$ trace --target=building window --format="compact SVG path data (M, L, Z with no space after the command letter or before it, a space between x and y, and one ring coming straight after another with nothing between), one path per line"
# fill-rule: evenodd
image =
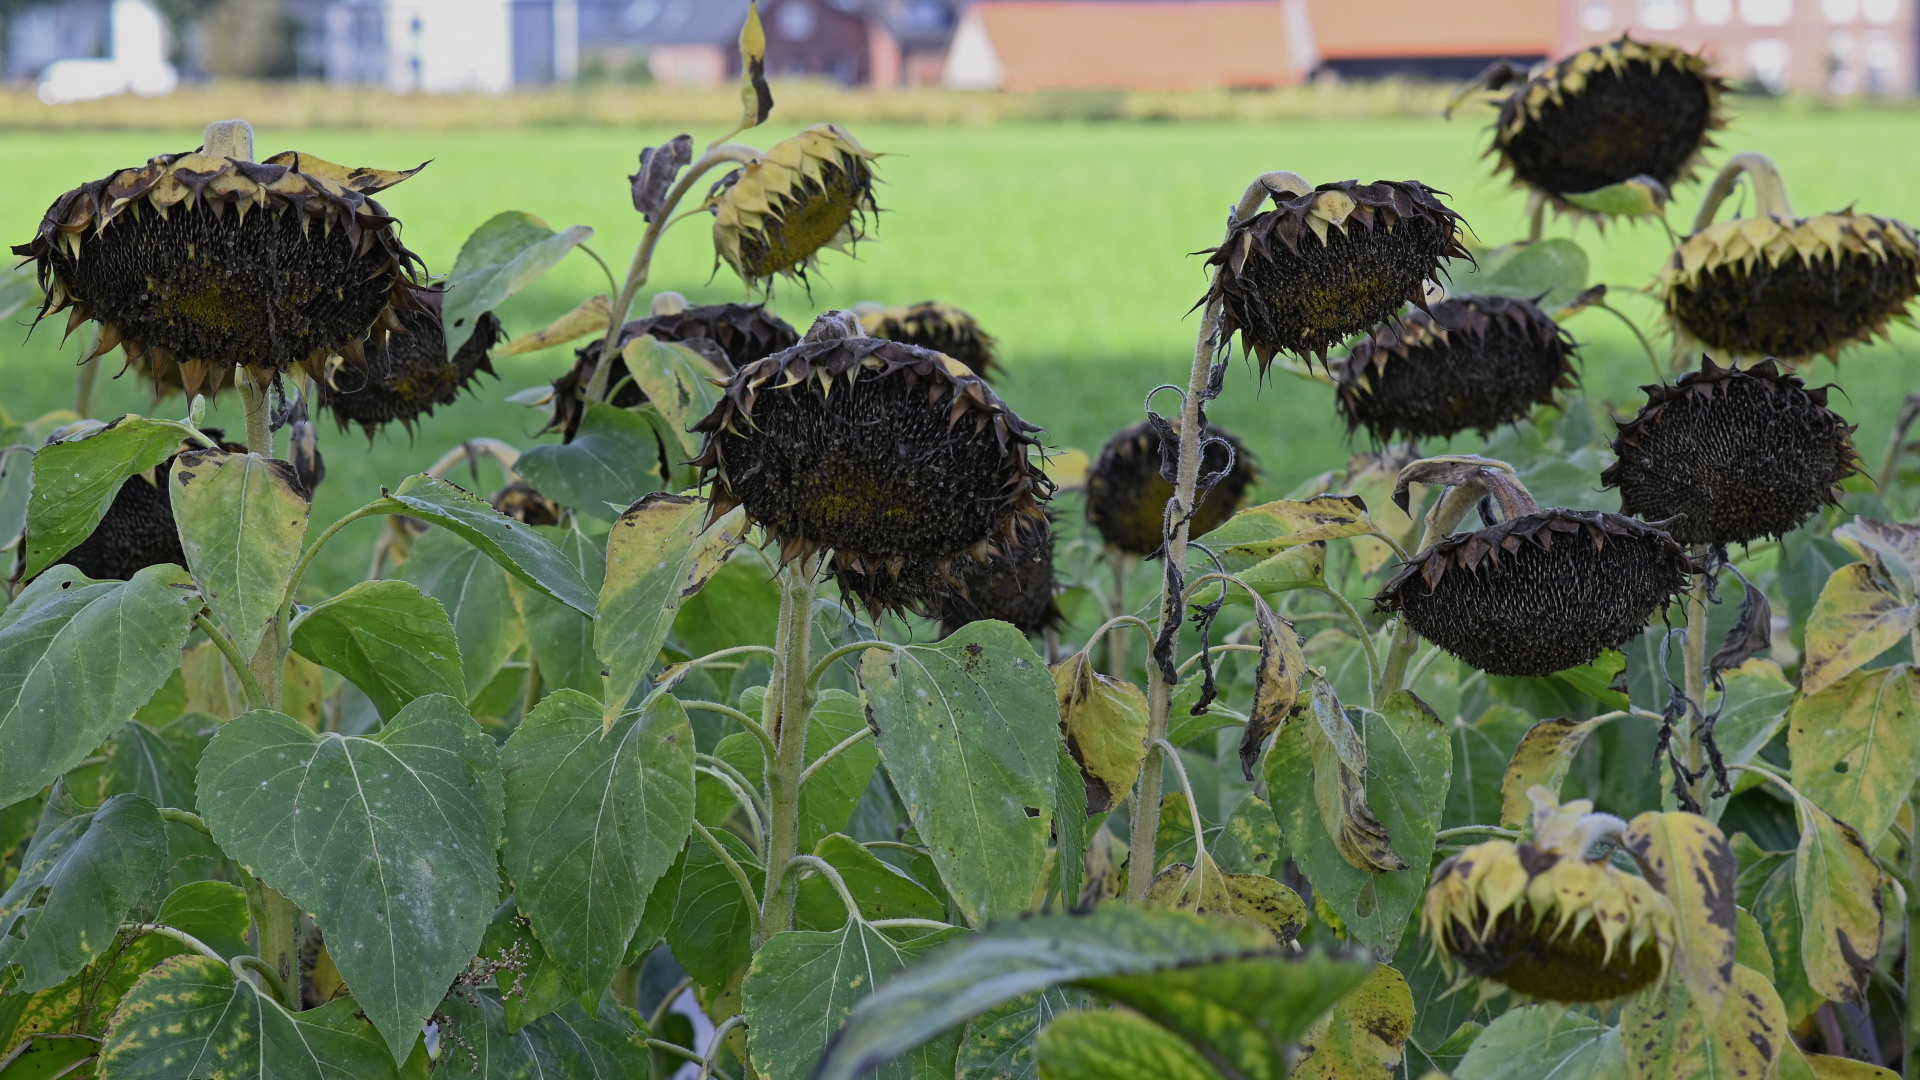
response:
M777 25L781 36L788 40L803 41L811 38L816 28L816 17L813 7L805 0L789 0L779 7L776 18Z
M1750 25L1761 26L1773 26L1786 24L1792 18L1792 0L1740 0L1740 9L1742 20Z
M1612 26L1613 18L1610 4L1605 0L1585 0L1579 11L1579 22L1582 29L1589 32L1596 33L1607 31Z
M1732 0L1695 0L1694 9L1695 18L1705 26L1719 26L1728 22L1732 15Z
M1749 43L1746 50L1746 57L1752 77L1769 93L1778 94L1784 93L1789 87L1791 49L1787 42L1777 39L1759 39Z
M1836 96L1847 96L1859 92L1860 81L1855 62L1858 45L1853 34L1844 30L1829 34L1827 53L1828 91Z
M1863 0L1862 9L1868 21L1883 25L1893 23L1898 16L1902 0Z
M1894 93L1900 84L1898 68L1900 51L1894 40L1883 32L1875 32L1870 38L1864 50L1867 89L1871 94L1882 95Z
M1673 30L1685 24L1685 10L1681 0L1641 0L1640 9L1641 22L1646 27L1653 30Z

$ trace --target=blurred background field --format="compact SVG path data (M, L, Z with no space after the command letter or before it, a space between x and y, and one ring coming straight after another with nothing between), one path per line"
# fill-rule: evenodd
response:
M1252 119L1050 120L932 123L879 119L849 125L882 158L877 235L851 258L829 253L809 289L781 282L772 307L800 328L818 311L870 299L893 305L932 298L964 306L1000 339L1007 370L996 385L1021 416L1047 427L1050 445L1094 453L1113 431L1140 418L1143 396L1158 383L1184 382L1204 279L1198 251L1218 241L1228 203L1262 170L1289 168L1314 179L1418 179L1446 191L1486 246L1524 235L1524 202L1481 156L1490 113L1470 108L1450 121L1410 107L1404 94L1378 107L1267 112ZM598 230L589 245L619 271L644 228L626 190L639 150L682 131L681 124L575 122L481 130L454 122L428 130L277 127L256 114L262 154L297 148L346 164L404 167L431 159L428 169L381 198L434 274L448 272L466 234L499 210L529 210L557 228L580 222ZM1738 99L1711 165L1740 150L1761 150L1779 161L1800 214L1847 207L1920 221L1914 112L1900 106L1803 107ZM320 418L329 476L317 499L315 521L330 521L468 437L489 434L524 448L534 443L544 417L505 398L563 373L573 356L565 347L496 362L501 378L423 423L412 437L395 427L372 440ZM210 114L164 128L0 129L0 235L24 243L52 199L75 184L198 142L198 123L247 106L230 95L205 101ZM1237 362L1213 418L1240 434L1257 455L1264 479L1256 498L1275 498L1308 477L1339 466L1368 440L1348 437L1327 387L1277 372L1264 382ZM1838 409L1859 424L1862 452L1875 464L1904 394L1920 386L1920 334L1901 326L1892 339L1817 365L1809 380L1839 384ZM29 333L27 312L0 329L0 404L18 421L72 405L83 331L62 347L63 318ZM1576 238L1617 305L1652 330L1659 306L1643 295L1671 244L1657 223L1595 228L1549 218L1546 235ZM1629 333L1607 313L1588 311L1568 325L1583 346L1586 394L1631 411L1653 370ZM667 234L647 292L673 288L702 303L746 298L731 271L715 273L707 217L695 215ZM500 311L510 334L532 331L608 284L593 261L577 253ZM113 381L120 355L105 357L94 415L185 411L179 398L157 406L131 376ZM335 591L364 574L365 542L336 545L318 584ZM764 146L813 118L779 113L748 140ZM1669 219L1684 230L1703 185L1681 188ZM238 399L223 394L217 420L239 429ZM723 128L711 121L686 126L702 142ZM1478 451L1483 441L1471 434L1454 440L1454 452ZM1593 491L1589 505L1615 508L1616 497Z

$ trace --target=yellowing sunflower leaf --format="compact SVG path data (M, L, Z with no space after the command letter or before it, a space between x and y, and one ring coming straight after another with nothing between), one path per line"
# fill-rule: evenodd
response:
M1349 993L1303 1034L1300 1041L1301 1059L1291 1076L1299 1080L1342 1080L1393 1074L1399 1065L1414 1022L1415 1004L1406 977L1389 965L1378 965L1366 981Z
M1525 733L1510 760L1503 778L1501 823L1510 828L1519 828L1531 820L1533 806L1526 793L1535 786L1545 787L1557 796L1573 759L1589 735L1606 720L1599 718L1581 721L1559 717L1540 720Z
M1192 866L1182 863L1169 866L1157 875L1146 898L1149 906L1189 911L1201 915L1231 918L1265 929L1282 943L1291 943L1306 924L1308 913L1304 903L1294 891L1270 877L1257 874L1226 874L1209 854L1201 853Z
M1622 842L1640 863L1650 881L1665 894L1673 906L1677 953L1673 963L1689 994L1704 1009L1717 1014L1732 993L1738 926L1735 883L1738 866L1730 845L1718 828L1701 816L1682 812L1645 812L1632 820Z
M627 343L622 353L631 376L674 433L685 459L691 459L699 454L704 437L688 432L688 427L710 413L719 400L720 392L714 381L728 375L708 359L680 342L661 342L648 333Z
M1637 1080L1747 1080L1771 1076L1791 1038L1779 997L1764 976L1750 968L1731 964L1727 992L1718 1005L1700 1003L1681 979L1667 982L1665 992L1649 991L1630 1000L1622 1011L1621 1030L1631 1077Z
M1810 988L1831 1000L1864 1002L1866 986L1879 951L1884 928L1883 876L1856 830L1803 800L1799 804L1802 829L1794 866L1794 884L1801 925L1801 955Z
M611 301L605 294L591 297L541 330L516 338L506 345L493 351L496 357L513 356L541 350L572 341L589 334L606 331L610 321Z
M1857 517L1834 530L1833 537L1862 561L1874 564L1909 603L1920 588L1920 526L1886 522L1864 517Z
M1788 734L1794 786L1824 811L1852 825L1870 848L1879 841L1906 802L1920 764L1920 673L1904 663L1893 667L1854 672L1793 703Z
M1255 670L1254 700L1239 748L1239 756L1245 779L1255 780L1255 768L1266 740L1295 708L1302 680L1307 671L1299 640L1292 624L1279 617L1262 597L1252 597L1260 638L1259 660Z
M1332 539L1367 534L1373 527L1363 500L1353 496L1330 494L1303 500L1281 500L1243 509L1207 536L1205 546L1220 557L1229 570L1237 571L1264 561L1289 548Z
M1817 693L1873 659L1915 629L1920 608L1910 602L1904 603L1895 590L1877 577L1867 563L1859 562L1840 567L1829 577L1808 619L1805 632L1805 651L1800 688L1803 696Z
M1087 793L1087 807L1090 812L1108 811L1132 788L1146 753L1145 738L1148 727L1148 704L1142 691L1132 684L1097 673L1087 653L1083 651L1052 667L1061 727L1070 753L1080 766Z

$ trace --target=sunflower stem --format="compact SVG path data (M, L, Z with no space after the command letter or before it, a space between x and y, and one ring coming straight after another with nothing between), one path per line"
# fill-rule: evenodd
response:
M715 167L728 162L746 164L759 160L761 153L749 147L725 143L712 146L692 164L668 192L660 207L647 226L624 281L610 311L609 328L602 345L601 360L590 378L585 399L590 402L603 401L607 393L611 359L618 347L619 338L635 298L648 279L651 261L660 238L673 216L674 210L699 178Z
M1702 201L1693 224L1693 232L1698 233L1711 225L1722 203L1732 192L1743 174L1749 178L1754 192L1756 214L1791 219L1793 214L1783 180L1776 164L1766 155L1749 152L1736 155L1722 167Z
M1397 619L1386 659L1380 667L1374 694L1374 701L1381 701L1404 686L1408 666L1422 639L1402 615ZM1423 551L1447 536L1479 501L1484 491L1476 486L1463 486L1450 490L1427 515L1425 526L1417 551Z
M777 748L768 765L769 832L765 855L767 874L759 921L753 936L756 949L774 934L792 928L797 888L786 870L798 853L800 781L805 771L805 743L810 705L809 674L812 599L821 559L810 555L790 563L780 574L781 602L775 648L777 654L763 708L762 723Z
M1687 600L1687 615L1684 657L1684 688L1692 710L1683 749L1685 767L1690 775L1686 785L1695 804L1705 810L1710 782L1707 772L1703 734L1706 682L1706 644L1708 633L1707 598L1710 579L1706 573L1695 574Z
M1129 609L1126 604L1126 591L1131 568L1131 558L1126 552L1115 549L1109 554L1113 577L1113 610L1116 618L1126 615ZM1123 682L1128 680L1128 643L1125 634L1115 634L1108 637L1108 675Z
M1157 752L1168 763L1172 765L1178 776L1183 793L1187 801L1191 828L1193 829L1196 849L1196 869L1199 864L1199 858L1208 855L1204 839L1204 826L1189 778L1176 749L1166 739L1160 739L1151 744L1150 751Z
M1184 567L1193 505L1197 488L1203 435L1201 412L1217 344L1221 310L1217 302L1208 304L1203 312L1181 415L1177 480L1168 512L1174 524L1166 539L1164 557L1171 568ZM1163 770L1150 762L1141 772L1134 800L1129 866L1128 897L1135 902L1143 901L1152 882ZM1149 746L1166 739L1173 688L1151 654L1146 665L1148 677L1149 729L1145 739ZM1168 588L1164 577L1157 630L1178 626L1184 607L1183 590ZM1269 177L1295 177L1290 174L1267 174L1251 185L1236 211L1267 198Z

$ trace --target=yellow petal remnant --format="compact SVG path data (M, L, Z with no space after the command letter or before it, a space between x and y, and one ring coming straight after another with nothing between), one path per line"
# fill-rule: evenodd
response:
M819 124L773 146L767 154L729 175L711 201L716 216L713 231L716 254L752 286L766 285L776 274L803 281L822 247L844 251L865 237L866 217L880 211L872 196L874 155L844 130L833 124Z
M1586 799L1559 805L1544 787L1530 792L1535 805L1533 841L1490 840L1452 856L1437 868L1422 911L1422 929L1435 944L1443 965L1458 978L1481 978L1526 996L1565 1003L1610 1001L1634 994L1664 977L1675 943L1674 908L1652 883L1586 854L1597 840L1619 838L1626 824L1611 815L1594 813Z

